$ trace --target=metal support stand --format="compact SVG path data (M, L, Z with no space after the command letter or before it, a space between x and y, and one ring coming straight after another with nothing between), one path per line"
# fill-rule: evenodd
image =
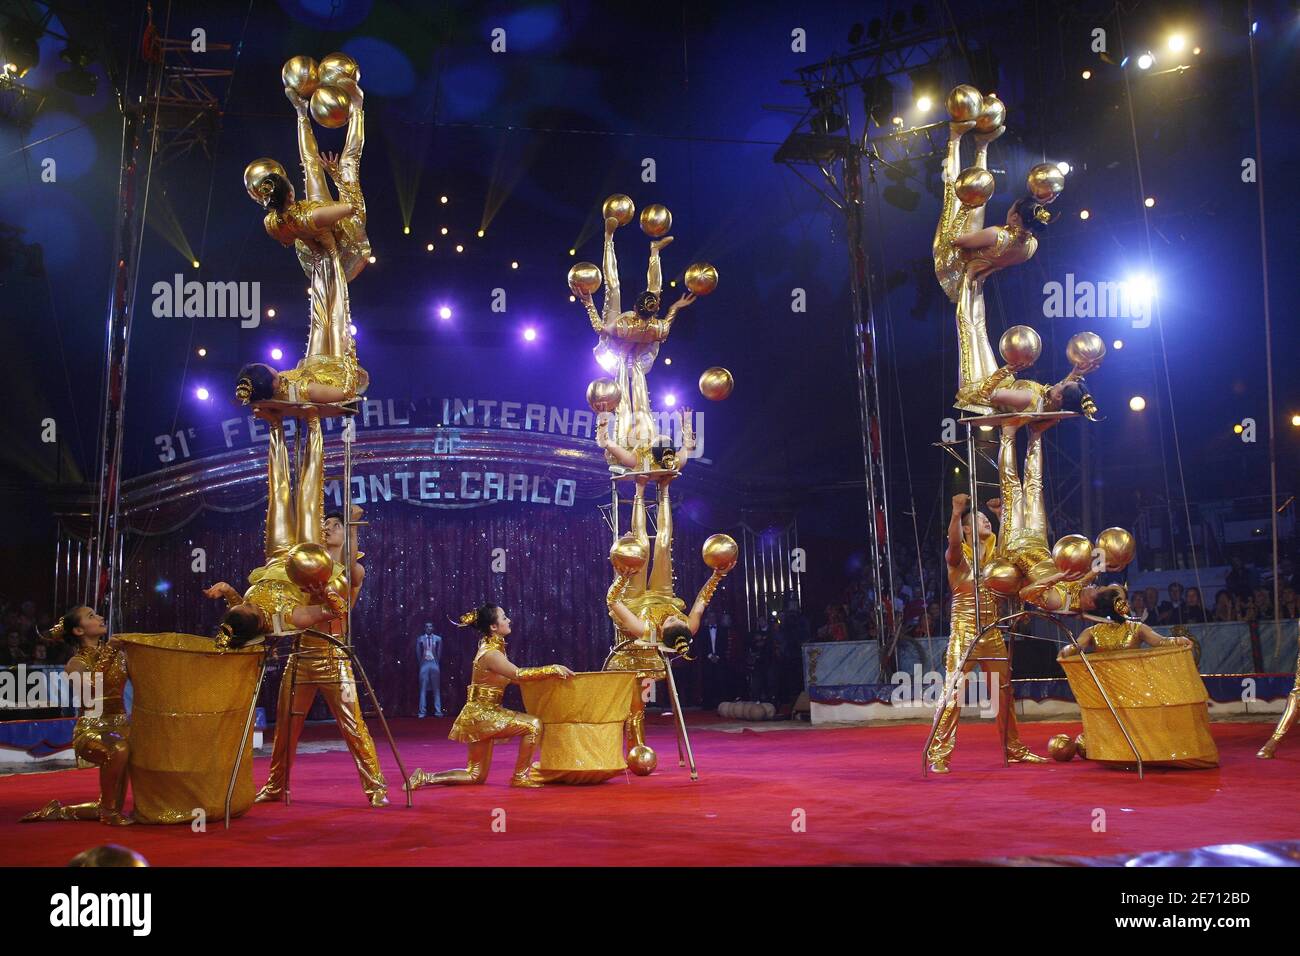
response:
M698 781L699 777L695 762L673 673L672 666L665 648L661 645L658 649L660 656L664 663L670 699L673 709L678 735L677 739L679 759L679 766L686 766L681 757L684 749L686 759L689 763L691 781Z

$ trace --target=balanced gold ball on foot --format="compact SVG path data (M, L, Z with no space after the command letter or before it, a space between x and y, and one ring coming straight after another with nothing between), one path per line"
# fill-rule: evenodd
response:
M734 567L738 559L738 546L734 538L726 534L718 533L708 537L702 545L702 559L707 566L715 571L728 572Z
M1105 355L1107 350L1104 340L1094 332L1081 332L1071 337L1067 344L1066 355L1071 364L1077 367L1101 360Z
M1026 184L1029 192L1035 199L1044 204L1051 204L1063 190L1065 183L1065 175L1056 163L1040 163L1031 168L1027 176Z
M963 84L954 88L949 94L947 100L947 107L951 119L957 122L966 122L977 119L983 110L983 98L979 90L969 84Z
M663 204L652 204L643 209L640 216L640 225L643 232L653 238L658 238L667 234L672 227L672 214Z
M616 220L619 226L627 225L632 219L635 212L635 206L633 200L625 194L614 194L606 199L602 206L603 218L607 219L612 218Z
M1057 569L1069 575L1083 575L1090 569L1092 562L1092 545L1088 538L1079 534L1067 534L1058 540L1052 550L1052 557Z
M1022 368L1034 364L1041 355L1042 343L1039 333L1028 325L1017 325L1005 330L999 342L999 350L1004 360L1010 365Z

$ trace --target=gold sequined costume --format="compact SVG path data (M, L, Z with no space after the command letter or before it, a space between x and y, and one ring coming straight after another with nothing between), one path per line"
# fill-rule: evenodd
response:
M1022 227L999 226L997 240L993 245L977 249L963 249L955 244L956 240L983 227L984 206L970 207L960 202L955 193L956 180L961 171L960 136L950 136L943 170L944 194L942 209L932 246L936 276L949 300L955 303L959 352L957 408L981 414L992 413L992 407L972 398L967 391L969 386L988 380L999 368L987 334L983 288L985 280L996 271L1027 261L1037 250L1037 240L1031 231ZM987 169L987 142L979 142L974 167Z
M1271 737L1258 752L1257 756L1262 759L1272 759L1278 746L1300 717L1300 660L1298 658L1295 683L1292 690L1288 695L1284 711Z
M948 581L951 594L951 632L945 656L946 678L944 704L927 758L935 772L945 772L956 742L957 730L961 712L960 690L956 687L962 676L961 664L967 650L980 636L980 631L998 618L998 597L981 584L979 591L979 622L976 621L975 590L971 567L973 553L969 543L963 541L961 562L948 568ZM996 706L996 717L1000 738L1005 742L1007 758L1012 762L1041 762L1019 739L1010 676L1009 651L1000 631L988 631L979 641L966 664L966 673L977 663L990 682L996 679L996 691L990 688L990 698ZM994 557L995 543L991 535L982 542L980 566L986 566Z
M472 666L472 676L466 702L452 726L448 738L468 745L467 768L433 773L415 770L407 783L411 790L428 785L486 784L495 741L517 736L521 738L518 756L511 785L521 787L541 787L542 781L532 766L532 756L541 738L542 722L538 717L509 710L501 705L505 688L512 680L490 669L484 657L492 652L506 653L506 639L495 635L488 635L481 638ZM513 682L520 683L560 676L560 670L555 664L542 667L518 669Z
M358 105L351 110L344 149L339 160L336 181L340 201L351 205L353 212L330 229L315 228L310 213L333 202L308 114L299 113L297 125L300 158L303 166L306 197L287 206L282 212L269 210L264 221L265 232L283 245L293 245L301 267L309 282L310 329L305 356L294 369L280 372L276 398L293 401L305 401L294 393L313 383L340 388L352 396L363 394L368 387L369 375L359 366L351 326L348 285L367 265L371 249L366 233L366 208L359 182L359 166L364 143L364 110Z
M123 695L128 676L125 655L105 642L92 647L79 649L72 659L80 662L85 670L72 675L80 680L83 693L94 688L96 681L102 679L102 695L85 706L74 727L73 747L76 758L99 767L100 799L94 802L65 805L56 799L40 810L23 816L22 822L57 820L94 820L111 825L121 825L133 822L124 812L128 779L129 737L129 719L125 709Z

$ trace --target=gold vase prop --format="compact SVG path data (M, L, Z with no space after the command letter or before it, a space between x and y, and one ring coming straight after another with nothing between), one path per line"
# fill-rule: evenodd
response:
M524 682L520 687L527 712L541 719L544 727L540 755L541 775L549 783L588 784L602 783L628 769L624 751L624 726L631 713L638 682L634 673L623 671L577 673L571 679Z

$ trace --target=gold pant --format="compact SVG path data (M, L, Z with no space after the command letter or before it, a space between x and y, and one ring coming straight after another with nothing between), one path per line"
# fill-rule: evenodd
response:
M294 657L281 680L277 710L277 722L269 777L258 796L260 800L277 800L282 798L288 782L289 765L305 720L318 692L324 697L339 730L355 762L364 792L372 800L387 793L387 785L380 768L375 746L362 715L355 678L349 661L322 655ZM292 701L290 697L290 684L294 683ZM292 676L295 666L297 671L296 683Z
M996 676L996 722L1008 757L1019 758L1028 751L1020 740L1014 710L1014 700L1010 677L1010 665L1008 649L1001 634L995 632L982 639L966 664L965 673L969 673L977 662L990 683ZM955 748L957 729L961 713L961 693L958 674L964 654L975 636L973 632L965 634L954 631L945 654L945 668L947 675L942 711L928 755L929 762L945 765Z
M96 718L83 717L79 719L74 730L74 752L76 757L99 767L101 795L98 801L66 805L55 799L41 809L23 816L21 822L85 820L117 825L133 822L123 814L128 780L129 742L129 723L126 714L114 714Z
M409 789L414 790L427 785L478 785L487 783L494 745L497 740L517 736L521 737L512 785L528 786L540 783L532 768L532 756L541 738L542 726L540 719L532 715L517 714L515 719L492 737L468 743L467 768L431 773L416 769L408 780Z

